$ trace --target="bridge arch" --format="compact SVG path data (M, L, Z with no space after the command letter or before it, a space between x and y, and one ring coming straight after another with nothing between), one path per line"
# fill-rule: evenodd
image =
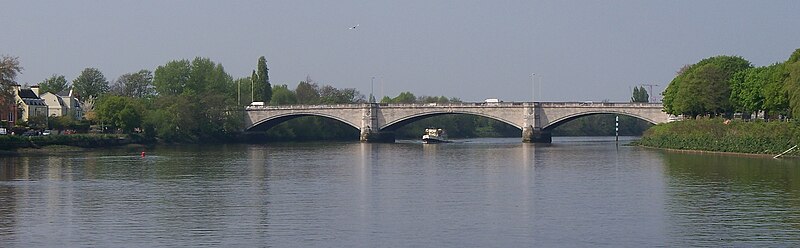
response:
M581 117L592 115L603 114L615 114L628 116L643 120L653 125L658 124L658 122L649 118L637 114L621 111L604 110L602 111L587 111L570 114L554 120L550 122L545 126L541 128L546 131L551 131L557 127L563 124Z
M381 126L380 131L394 131L401 127L414 122L424 119L436 116L452 114L461 114L477 116L483 117L491 119L502 122L521 130L522 126L510 120L495 116L487 114L467 111L427 111L429 112L418 113L402 117L396 120L391 121Z
M259 121L255 123L245 131L265 131L279 124L296 118L308 116L313 116L326 118L336 120L354 128L357 130L360 130L360 126L353 123L344 118L329 114L322 113L308 112L295 112L289 113L281 114L269 117Z

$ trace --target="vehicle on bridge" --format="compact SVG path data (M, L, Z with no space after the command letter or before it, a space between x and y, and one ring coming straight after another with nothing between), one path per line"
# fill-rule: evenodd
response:
M450 143L451 141L447 139L447 135L444 129L436 128L427 128L426 130L425 128L425 133L422 137L422 141L424 144L443 143Z

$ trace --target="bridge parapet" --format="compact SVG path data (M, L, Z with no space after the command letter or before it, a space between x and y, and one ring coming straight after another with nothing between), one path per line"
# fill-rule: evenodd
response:
M669 116L662 111L663 107L661 103L599 102L501 102L495 103L477 102L408 104L361 103L353 104L261 106L246 106L247 115L244 129L249 130L263 130L287 120L303 116L319 116L338 120L360 130L362 141L384 140L393 141L392 132L405 124L437 115L450 114L468 114L486 117L506 123L522 130L523 142L550 142L549 131L561 124L578 117L595 114L619 114L633 116L655 124L667 122Z

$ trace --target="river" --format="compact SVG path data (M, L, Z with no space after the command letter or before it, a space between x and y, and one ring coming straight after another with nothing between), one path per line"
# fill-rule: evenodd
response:
M421 144L415 141L400 141L394 144L330 143L284 143L256 145L165 146L147 149L145 158L140 156L141 148L121 148L10 157L0 157L0 247L450 247L686 247L717 246L800 247L800 160L743 157L739 156L684 154L615 144L613 137L585 138L555 138L553 145L523 144L517 139L475 139L446 144Z

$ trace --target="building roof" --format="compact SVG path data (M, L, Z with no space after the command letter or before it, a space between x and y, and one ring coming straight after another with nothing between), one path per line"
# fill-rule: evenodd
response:
M47 106L44 101L45 100L39 99L23 98L23 101L26 105L30 106L34 105L43 106Z
M41 94L40 97L41 98L46 101L48 97L46 96L51 95L56 99L56 100L59 106L66 106L62 96L61 96L48 92L45 93Z
M23 99L41 99L30 89L20 89L18 95L19 93L19 97Z

